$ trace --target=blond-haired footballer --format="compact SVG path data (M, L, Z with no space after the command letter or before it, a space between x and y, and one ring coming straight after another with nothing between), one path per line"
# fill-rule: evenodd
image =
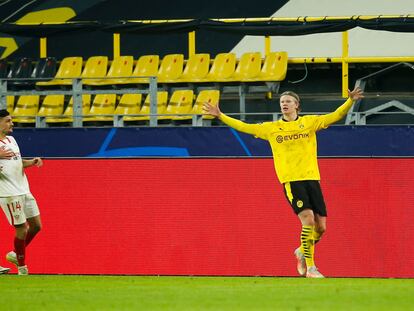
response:
M204 113L217 117L225 124L237 130L268 141L272 150L275 170L279 180L283 186L286 197L302 225L300 237L300 246L294 251L297 261L297 269L299 274L311 278L320 278L324 277L318 270L314 262L314 246L321 238L326 229L326 222L327 212L320 185L320 177L317 159L317 145L316 132L327 127L343 118L356 100L363 98L363 91L357 87L352 91L348 90L348 99L332 113L321 115L311 115L299 116L300 106L300 98L296 93L289 91L282 93L280 97L280 108L283 115L281 119L273 122L266 122L258 124L248 124L230 117L222 113L219 107L207 103L203 104Z
M13 131L13 123L12 118L6 110L0 110L0 205L5 214L8 221L15 228L14 247L14 251L10 251L6 256L7 261L17 266L18 275L28 275L28 269L25 261L26 257L26 248L40 230L41 226L40 212L35 199L30 191L28 181L24 171L25 168L32 166L40 167L44 164L40 158L26 159L22 159L18 145L15 139L10 135Z

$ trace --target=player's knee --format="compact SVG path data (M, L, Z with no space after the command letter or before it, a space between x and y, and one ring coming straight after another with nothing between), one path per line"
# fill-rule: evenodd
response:
M34 218L29 218L27 221L28 226L31 233L35 233L39 232L42 228L42 223L40 219L40 217L32 217Z
M302 225L313 226L315 225L315 218L313 212L309 210L305 210L298 215L302 223Z
M326 225L320 225L316 227L315 230L316 231L320 234L318 235L323 235L326 231Z
M30 231L34 233L37 233L42 230L42 224L40 223L36 223L30 226Z

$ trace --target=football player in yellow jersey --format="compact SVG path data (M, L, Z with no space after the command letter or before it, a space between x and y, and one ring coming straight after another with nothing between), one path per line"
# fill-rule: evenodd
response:
M348 99L332 113L321 115L313 115L299 116L300 106L300 98L296 93L289 91L282 93L280 99L280 106L283 117L278 121L255 124L248 124L223 114L218 107L205 102L203 108L205 113L218 118L224 123L237 130L268 141L272 150L275 168L279 181L283 184L286 197L302 224L302 229L300 237L300 246L294 251L297 261L297 268L300 275L312 278L321 278L325 277L317 270L314 261L314 246L326 230L326 221L327 213L319 181L320 177L317 160L317 149L316 132L342 119L347 113L355 101L364 97L361 89L357 87L352 91L348 90Z

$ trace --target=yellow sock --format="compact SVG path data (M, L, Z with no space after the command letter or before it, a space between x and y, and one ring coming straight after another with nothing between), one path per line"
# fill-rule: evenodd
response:
M315 245L320 239L321 237L321 234L318 232L314 230L313 231L313 240Z
M315 266L314 265L314 246L313 237L314 227L312 226L308 226L304 225L302 226L301 237L301 251L303 248L303 252L305 259L307 267Z

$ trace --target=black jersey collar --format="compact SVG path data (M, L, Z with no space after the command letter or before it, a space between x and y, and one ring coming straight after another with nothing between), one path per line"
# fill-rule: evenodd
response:
M299 119L299 115L298 114L296 119L292 121L289 121L285 120L282 116L282 121L286 122L290 122L297 121Z

